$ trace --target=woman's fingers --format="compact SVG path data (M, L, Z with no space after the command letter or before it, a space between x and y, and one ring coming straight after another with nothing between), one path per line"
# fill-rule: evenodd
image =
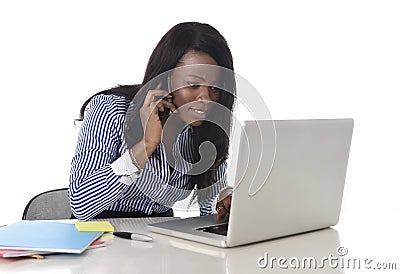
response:
M219 201L218 201L217 205L221 206L228 212L230 211L231 203L232 196L230 195L226 197Z
M163 109L160 111L163 111L164 107L167 108L171 109L172 112L175 112L176 110L176 106L172 103L165 100L161 100L160 103L161 104L162 104Z
M162 99L173 97L166 91L161 89L161 83L153 90L149 90L145 98L143 105L140 110L140 117L143 128L145 132L144 137L146 143L153 145L157 145L161 142L162 128L162 123L158 114L159 111L164 112L165 108L169 108L174 112L177 108L172 103Z
M143 106L148 107L150 107L152 103L156 102L163 99L168 93L167 91L159 89L154 89L156 90L150 90L146 96L144 102Z
M216 208L217 214L218 212L217 218L218 220L222 220L223 219L228 215L229 215L231 203L231 196L229 196L225 198L217 203Z
M172 112L176 111L176 106L172 103L165 100L159 99L156 101L151 103L153 104L150 106L152 114L158 114L158 110L159 111L163 112L165 108L167 108L171 109ZM171 95L167 95L166 98L171 97L172 97Z
M147 95L144 102L143 106L146 107L150 107L155 104L156 104L161 100L167 95L167 92L162 90L151 90Z
M217 215L217 219L220 220L224 218L226 214L226 210L222 202L218 202L216 206Z
M231 206L231 202L232 196L230 195L228 196L222 200L223 203L225 208L226 208L229 213L230 211Z

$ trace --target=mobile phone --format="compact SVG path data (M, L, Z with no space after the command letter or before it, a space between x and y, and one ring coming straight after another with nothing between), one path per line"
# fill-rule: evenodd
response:
M163 117L167 116L171 114L171 110L169 108L165 108L164 106L164 111L158 111L158 113L159 117ZM163 86L165 86L167 91L170 93L172 93L170 81L170 74L168 74L165 85L163 83ZM169 97L165 97L162 99L171 103L173 103L173 99Z
M158 113L159 117L162 117L167 116L171 114L171 112L170 108L168 108L164 107L164 111L160 111L159 109ZM167 101L171 103L172 103L172 98L168 98L164 97L163 100Z

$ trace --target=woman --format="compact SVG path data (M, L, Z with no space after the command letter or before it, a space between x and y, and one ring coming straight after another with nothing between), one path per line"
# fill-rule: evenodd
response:
M187 197L192 189L196 190L201 215L211 214L213 205L219 190L226 185L226 160L228 156L229 140L228 135L231 123L231 113L235 98L235 85L232 77L224 83L225 91L218 87L218 73L209 73L212 69L200 70L200 76L195 73L188 74L192 78L183 85L179 83L186 76L179 76L178 68L196 68L185 72L199 72L196 66L212 68L221 67L228 71L233 72L232 56L226 41L218 31L209 25L193 22L177 24L163 36L150 57L142 84L130 86L121 86L97 93L86 101L81 109L80 115L83 120L75 155L72 160L69 191L72 213L78 218L85 221L94 218L163 216L173 216L172 207L174 203ZM178 168L179 159L174 165L169 159L174 153L172 147L184 155L182 163L193 167L202 157L199 151L200 144L207 141L215 146L214 160L207 170L182 172L183 165ZM218 116L222 127L205 119L213 105L220 105L229 110ZM230 198L224 194L216 205L220 219L229 212ZM165 143L172 142L168 146L164 146L163 136L171 135L171 130L163 134L163 130L168 121L174 121L169 128L178 129L180 120L185 126L183 131L174 133ZM168 75L167 81L168 87L158 80L161 75ZM167 108L171 110L172 115L162 115ZM178 88L166 91L172 85Z

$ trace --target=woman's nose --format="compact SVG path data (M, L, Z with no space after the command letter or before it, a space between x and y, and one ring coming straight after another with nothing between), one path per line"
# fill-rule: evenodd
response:
M211 99L209 91L209 87L206 85L202 85L199 89L199 93L197 99L200 100L207 101L211 101Z

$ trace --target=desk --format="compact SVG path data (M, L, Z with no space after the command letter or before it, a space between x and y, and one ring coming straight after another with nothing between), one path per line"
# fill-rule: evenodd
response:
M331 255L338 256L337 249L340 244L340 229L325 229L250 245L226 249L211 246L152 233L150 235L154 237L154 241L146 243L118 238L113 238L108 241L108 246L101 248L89 250L80 255L60 254L48 255L44 260L28 259L0 259L0 273L90 273L163 273L167 274L186 273L199 273L203 274L220 273L232 274L271 273L364 273L366 269L352 269L330 268L327 261L324 269L295 269L289 266L289 261L281 265L287 265L288 269L280 268L276 260L272 264L266 265L266 260L260 257L267 258L270 263L271 258L284 257L291 260L291 265L296 264L294 257L301 260L305 257L314 257L319 264L322 257ZM140 219L114 219L108 220L114 225L116 230L121 231L126 230L147 233L146 224L164 220L168 218L142 218ZM400 268L400 261L397 260L397 269L388 272L380 270L376 273L397 273ZM350 254L354 247L347 246L350 250ZM367 273L375 273L369 269ZM353 258L357 258L355 253Z

